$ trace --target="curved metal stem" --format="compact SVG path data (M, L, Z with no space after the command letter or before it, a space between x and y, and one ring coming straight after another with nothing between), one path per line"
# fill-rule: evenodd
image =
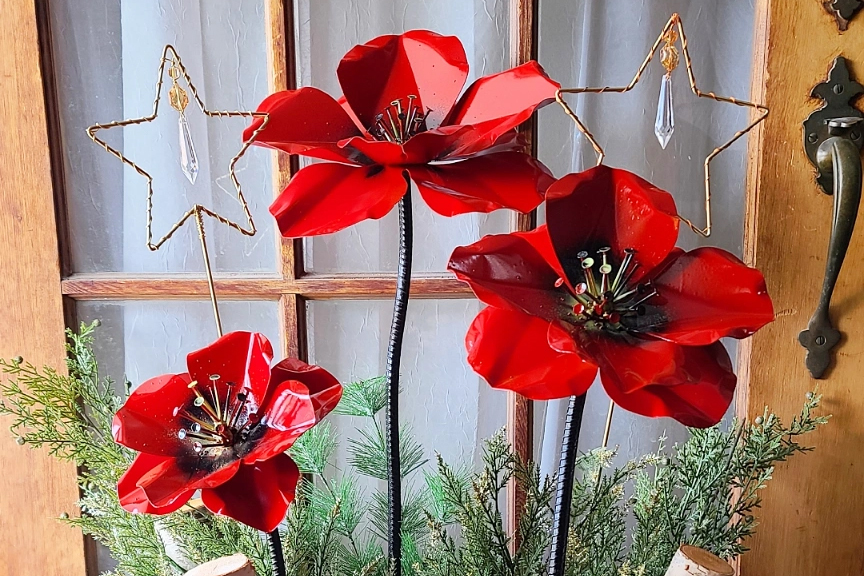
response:
M269 543L272 572L272 576L287 576L286 571L282 546L278 528L277 528L267 534Z
M585 403L585 394L571 397L568 407L562 440L561 458L558 472L553 524L551 551L548 564L548 576L563 576L567 550L576 459L578 443Z
M848 137L832 136L821 144L817 153L817 160L821 173L833 175L833 185L834 205L832 226L824 279L818 305L806 329L799 334L799 342L807 349L806 364L813 378L821 378L830 364L831 358L830 351L840 340L840 332L833 327L829 314L830 302L853 232L862 193L862 169L859 149Z
M412 259L413 230L410 180L406 176L406 192L399 204L399 222L400 236L396 291L387 356L386 378L387 390L386 431L388 456L387 461L388 495L388 550L390 565L390 575L401 576L401 564L402 552L401 547L402 505L401 470L399 444L399 420L398 413L399 379L403 338L405 328L409 296Z

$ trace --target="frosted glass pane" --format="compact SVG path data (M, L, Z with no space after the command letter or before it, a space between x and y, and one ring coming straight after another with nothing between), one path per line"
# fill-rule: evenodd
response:
M92 1L60 0L50 3L53 49L56 70L73 270L77 272L204 272L195 225L185 227L160 251L152 254L145 245L146 180L89 140L84 130L90 124L149 115L152 111L160 55L165 44L174 44L206 106L212 110L250 110L268 94L264 1L235 2L231 0L96 0ZM157 240L193 203L201 203L239 222L244 216L228 174L230 160L240 149L245 119L208 119L191 101L186 112L200 167L194 186L181 171L177 112L168 105L167 94L171 82L165 75L159 115L152 123L103 131L98 134L150 173L154 179L154 235ZM277 254L274 227L267 209L273 197L270 152L253 147L236 167L259 232L253 239L207 222L211 253L216 272L276 273Z
M482 306L475 300L410 300L401 375L400 420L410 425L429 459L438 451L449 462L471 466L479 463L481 442L506 424L506 394L493 390L468 367L463 343L467 328ZM311 361L328 369L344 383L383 375L385 371L386 344L390 326L392 301L313 301L308 304L309 353ZM343 438L356 436L354 429L362 420L336 415L332 420ZM345 463L347 456L343 447L337 459L337 467Z
M478 77L501 71L509 66L509 3L495 0L437 0L433 2L421 2L417 0L353 0L347 1L298 0L295 4L298 11L298 82L304 86L316 86L335 96L342 95L335 72L341 57L352 47L382 34L390 34L423 27L442 34L459 36L465 48L470 66L469 83ZM307 271L319 273L392 271L396 268L397 216L395 210L379 221L367 221L335 234L307 239L305 243L305 264ZM415 267L416 271L443 271L454 247L473 242L485 234L505 232L509 229L510 212L501 210L490 215L471 214L453 218L445 218L434 214L415 194L415 243L423 249L416 252Z
M121 382L124 376L135 386L157 375L186 372L186 355L213 342L217 337L210 301L82 301L77 304L78 320L88 323L98 318L102 324L95 336L97 357L102 372ZM271 342L275 350L281 350L278 303L267 301L224 301L219 304L224 332L244 330L263 333Z
M541 2L539 58L548 73L565 86L620 86L628 84L672 12L679 12L683 18L697 83L704 90L749 100L754 12L752 0L698 3L681 0L657 0L648 6L641 0L591 0L584 2ZM662 149L653 132L663 69L659 61L653 61L635 88L627 94L568 95L571 106L597 138L607 153L605 164L630 170L673 193L680 213L704 226L704 201L703 162L708 153L748 123L748 109L696 97L690 90L683 62L672 75L675 129L666 149ZM718 245L740 255L742 247L747 142L743 139L712 161L713 235L705 241L682 225L679 244L689 249L698 245ZM558 106L550 106L539 112L539 157L558 177L595 165L593 149ZM622 459L653 451L658 437L666 433L669 445L686 437L685 429L671 419L646 419L618 409L615 413L610 436L610 446L620 446ZM535 452L545 473L552 473L557 466L566 400L535 404ZM609 401L598 380L588 394L579 449L586 450L600 446ZM736 341L726 343L734 359ZM622 18L622 14L639 14L633 18Z

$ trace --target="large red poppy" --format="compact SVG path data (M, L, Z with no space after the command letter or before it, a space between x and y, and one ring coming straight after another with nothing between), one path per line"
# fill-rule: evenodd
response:
M582 394L592 385L599 367L602 384L612 400L627 410L649 416L670 416L688 426L704 427L718 423L730 404L737 380L720 337L744 338L773 319L773 308L762 274L723 250L705 247L688 252L675 248L679 224L672 196L629 172L600 166L582 173L564 176L547 191L547 224L532 232L488 236L470 246L455 249L448 267L471 286L478 298L489 305L475 318L466 338L469 364L494 387L510 389L538 401Z
M553 178L543 165L525 153L514 129L539 107L553 101L558 87L535 61L477 80L458 98L468 74L467 58L459 39L416 29L400 35L381 36L347 52L336 71L344 94L340 101L313 87L272 93L257 109L269 113L269 121L254 143L288 152L331 161L312 165L300 170L270 208L284 236L297 237L335 232L368 218L375 219L385 216L406 192L406 176L413 180L430 208L445 216L507 208L525 212L537 207ZM264 119L255 119L243 136L248 140Z
M155 377L139 386L116 414L113 427L115 441L140 453L117 485L121 506L131 512L166 514L179 509L199 489L204 505L214 513L223 514L265 532L273 531L283 519L293 498L300 471L285 452L301 434L319 422L339 401L343 389L336 379L322 368L286 358L271 368L272 346L262 334L235 331L187 357L188 373Z

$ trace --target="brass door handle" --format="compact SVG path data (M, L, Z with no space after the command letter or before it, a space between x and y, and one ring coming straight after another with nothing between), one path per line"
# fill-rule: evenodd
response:
M831 362L830 350L839 342L841 335L832 325L829 315L830 301L853 233L862 192L862 166L859 147L849 137L849 130L860 122L862 118L840 118L828 121L829 131L836 134L823 141L817 150L817 162L821 175L833 175L833 189L834 203L833 218L824 278L818 305L806 329L799 334L799 342L807 349L806 366L814 378L821 378Z

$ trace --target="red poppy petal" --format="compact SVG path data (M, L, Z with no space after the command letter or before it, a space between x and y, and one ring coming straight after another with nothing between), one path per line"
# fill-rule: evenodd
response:
M661 308L664 319L664 325L656 332L656 336L680 344L694 346L710 344L724 337L744 338L750 335L773 319L773 306L763 276L758 270L748 267L732 254L717 248L707 247L673 255L652 282L659 295L655 300Z
M240 460L231 460L214 470L202 465L198 460L193 457L181 460L173 458L166 459L143 474L138 480L137 485L143 490L146 497L154 506L161 507L169 505L185 492L214 487L223 484L236 474L240 466Z
M558 258L549 236L547 227L544 223L533 230L526 232L515 232L511 234L524 239L540 254L549 265L569 286L569 282L562 266Z
M550 348L547 342L547 333L549 322L520 312L491 307L487 307L478 314L469 329L466 338L469 365L494 388L511 390L534 400L547 400L583 394L589 388L597 373L597 367L575 354L560 353Z
M201 497L205 506L214 513L230 517L242 523L264 532L270 532L276 529L285 517L289 504L294 500L296 489L300 476L299 469L289 456L281 454L271 459L250 465L242 465L235 476L227 482L215 488L202 490Z
M277 384L289 380L295 380L304 384L308 390L316 417L319 421L327 415L338 403L342 395L342 386L334 376L324 369L318 366L308 364L297 359L289 358L278 363L272 368L271 387L274 391L270 398L278 397Z
M377 219L385 216L406 192L406 184L401 170L380 166L354 167L329 163L309 165L298 172L270 208L284 237L303 237L330 233L338 231L366 219Z
M464 93L445 121L443 125L471 125L476 129L475 140L458 153L462 154L476 152L492 146L500 136L527 120L537 108L554 101L558 89L561 85L549 78L539 64L534 60L506 71L477 79Z
M516 234L488 235L474 244L455 248L447 267L460 279L469 284L477 297L485 303L493 306L520 311L549 320L557 318L559 305L555 284L559 275L532 246L528 241Z
M269 113L269 120L255 139L256 144L281 150L293 154L307 154L319 157L323 151L326 157L347 158L344 152L335 144L341 140L362 134L338 102L326 93L316 88L306 87L295 90L280 91L270 95L259 106L257 111ZM249 140L253 134L264 122L264 118L255 118L243 134L244 141Z
M261 423L266 426L263 436L254 442L254 446L250 452L243 457L243 462L247 464L271 458L285 451L295 442L298 437L318 423L312 399L309 390L303 383L296 380L287 380L278 383L269 398L265 416Z
M431 126L437 126L449 112L460 92L468 75L468 65L465 52L458 37L442 36L426 30L413 30L400 35L387 35L376 38L363 45L357 45L344 56L337 69L337 74L346 99L362 125L368 128L377 116L395 100L402 99L404 106L409 95L418 96L417 103L424 110L432 110L426 122Z
M636 249L635 261L640 265L631 280L636 281L664 261L674 247L678 236L679 223L672 196L632 173L601 165L580 173L567 175L551 185L547 191L547 225L552 242L562 263L575 259L577 253L583 250L591 252L608 245L620 264L625 248Z
M175 456L188 452L189 448L188 443L178 438L177 433L181 426L175 413L178 407L186 406L194 400L194 393L187 387L192 378L187 374L165 375L150 379L136 388L115 415L112 426L112 431L115 441L133 450L165 456Z
M269 341L263 334L241 331L225 334L212 344L187 356L187 364L190 376L199 383L197 388L207 400L211 398L210 393L215 385L218 398L223 399L229 395L242 391L249 397L246 403L250 410L256 410L264 401L270 379L270 364L273 358L273 350Z
M599 366L603 385L612 400L625 409L646 416L669 416L688 426L705 427L713 425L720 421L730 404L734 393L736 379L729 356L722 344L716 343L706 346L681 346L674 343L658 340L619 339L601 335L593 336L583 330L581 346Z
M507 208L528 213L543 201L543 194L554 179L546 168L540 162L528 155L520 152L504 152L495 154L480 156L449 164L411 166L407 169L427 204L436 212L447 217L468 212L489 212L503 208Z
M144 490L137 485L141 477L157 466L172 458L141 453L135 459L129 468L119 479L117 489L120 503L124 510L133 513L166 514L172 513L180 508L193 496L194 490L179 493L170 503L160 507L155 506L148 500Z

